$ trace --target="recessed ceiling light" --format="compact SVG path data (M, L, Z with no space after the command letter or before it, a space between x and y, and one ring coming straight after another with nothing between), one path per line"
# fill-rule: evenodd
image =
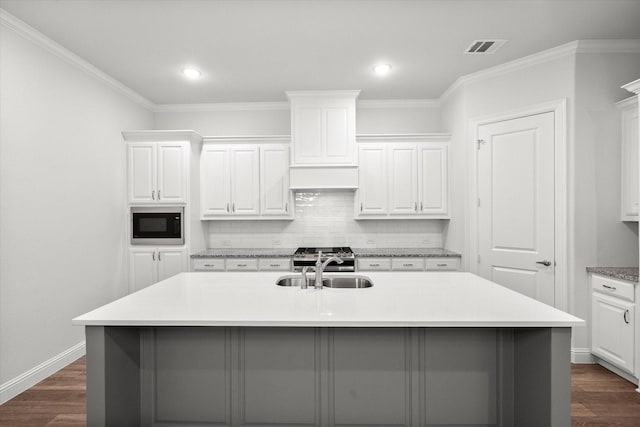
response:
M391 71L391 65L387 64L377 64L373 69L373 70L377 75L382 76L386 75L387 74Z
M184 76L190 79L198 79L201 75L202 74L199 70L192 68L184 68L182 71Z

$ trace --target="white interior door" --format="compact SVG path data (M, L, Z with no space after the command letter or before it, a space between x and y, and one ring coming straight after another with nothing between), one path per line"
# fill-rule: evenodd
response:
M478 126L478 226L479 274L504 286L551 305L555 304L554 201L554 114L549 112Z

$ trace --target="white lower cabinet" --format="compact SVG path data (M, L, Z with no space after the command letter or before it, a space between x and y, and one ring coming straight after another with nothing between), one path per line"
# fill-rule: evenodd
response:
M131 248L129 254L129 291L132 293L172 276L181 272L187 271L187 262L186 249L147 247L142 248Z
M291 271L291 258L258 258L258 269L261 271Z
M192 261L192 271L225 271L225 262L224 258L193 258Z
M241 259L226 259L226 271L258 271L258 259L239 258Z
M292 258L282 257L277 258L195 258L191 260L192 271L283 271L291 271Z
M592 275L591 280L592 287L591 340L591 351L596 356L628 373L635 374L635 299L634 284L596 275Z
M358 271L427 271L459 271L459 258L453 257L362 257L357 258L357 267Z

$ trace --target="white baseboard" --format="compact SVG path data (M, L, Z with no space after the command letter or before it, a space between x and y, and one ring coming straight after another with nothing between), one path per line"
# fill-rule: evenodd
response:
M86 343L83 341L57 355L24 373L0 385L0 405L13 398L81 357L86 354Z
M571 363L580 364L592 364L597 362L591 353L590 348L575 348L571 347Z

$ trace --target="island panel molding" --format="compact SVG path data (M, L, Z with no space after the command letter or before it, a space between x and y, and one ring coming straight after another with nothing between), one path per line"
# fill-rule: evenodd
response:
M87 372L88 426L151 425L179 426L187 424L233 426L363 426L492 426L503 425L560 427L570 425L570 328L367 328L153 327L87 326Z

